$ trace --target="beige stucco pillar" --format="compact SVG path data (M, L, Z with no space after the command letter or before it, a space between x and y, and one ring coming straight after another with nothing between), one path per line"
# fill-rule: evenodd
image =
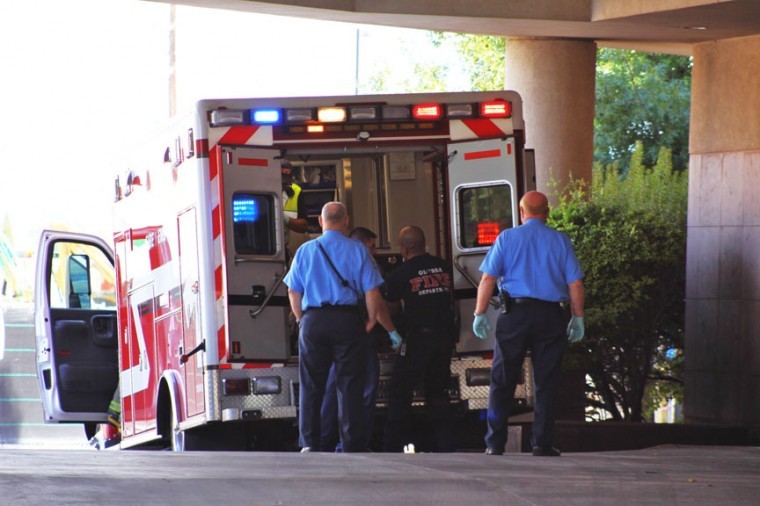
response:
M695 45L691 105L686 302L686 324L684 414L688 421L741 425L752 429L756 443L760 438L760 76L760 35Z
M547 192L552 178L564 185L571 173L573 177L590 180L593 160L593 122L594 118L596 46L595 42L557 39L510 38L506 45L506 89L517 91L522 96L526 128L526 147L535 149L537 187L541 191Z

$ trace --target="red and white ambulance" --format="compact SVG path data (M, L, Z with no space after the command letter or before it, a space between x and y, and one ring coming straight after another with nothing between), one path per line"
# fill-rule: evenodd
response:
M451 365L451 400L465 412L486 408L493 337L480 341L471 329L480 262L501 229L518 225L518 200L524 192L535 187L531 152L526 150L521 98L513 91L293 98L200 100L190 115L174 120L163 136L155 136L115 180L112 243L96 237L48 230L42 233L37 266L35 319L38 373L46 423L83 423L90 433L102 421L118 385L122 408L122 448L156 444L182 450L212 445L222 448L264 448L298 417L298 350L289 319L289 305L283 278L288 268L280 167L284 159L293 165L310 226L302 241L320 235L317 217L324 202L339 200L347 205L353 226L364 226L378 233L378 264L387 272L401 261L394 237L404 225L417 225L425 231L429 251L452 262L460 331ZM528 359L515 399L528 410L532 407L532 373ZM380 406L386 402L385 388L395 353L381 349ZM489 317L494 322L499 308L494 298Z

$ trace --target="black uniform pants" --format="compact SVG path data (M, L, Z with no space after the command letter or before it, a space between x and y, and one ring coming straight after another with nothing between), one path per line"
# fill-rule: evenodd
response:
M515 390L527 350L531 349L535 389L535 398L532 442L533 446L547 447L552 445L555 417L556 396L559 385L561 360L567 343L565 316L559 304L540 301L530 301L512 305L510 313L500 315L496 329L496 343L493 356L487 422L488 428L485 441L488 448L503 449L507 440L507 424Z
M405 426L408 423L412 405L414 388L424 379L424 388L427 414L434 431L438 452L454 451L451 432L450 405L448 390L450 379L450 363L453 343L451 331L432 328L407 329L403 351L395 363L389 387L389 401L386 425L384 431L384 452L398 452L403 450Z
M320 451L321 421L320 412L330 367L334 364L337 390L339 431L343 452L365 451L364 436L364 420L362 400L364 385L364 365L366 361L366 339L364 325L357 311L331 308L312 308L302 316L299 337L299 397L300 411L299 426L301 447L309 447L313 451ZM324 448L331 451L335 448Z

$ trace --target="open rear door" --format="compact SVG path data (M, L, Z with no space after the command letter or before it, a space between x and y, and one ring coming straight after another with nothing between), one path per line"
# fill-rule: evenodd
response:
M448 173L451 208L452 259L454 266L455 298L459 304L462 331L457 346L457 352L487 351L493 349L493 331L488 340L478 339L471 330L477 290L481 275L479 267L488 250L502 230L516 226L519 218L517 192L517 169L514 137L503 139L480 140L448 144ZM488 309L489 320L494 328L499 308L495 298Z
M37 372L46 423L73 422L105 422L107 409L117 386L118 374L118 339L113 259L112 250L98 237L45 230L42 234L38 252L35 287L35 320Z
M230 360L235 361L285 361L291 356L287 322L289 306L286 286L282 284L286 268L282 205L281 165L278 150L246 147L224 147L222 153L225 211L225 247L230 345Z

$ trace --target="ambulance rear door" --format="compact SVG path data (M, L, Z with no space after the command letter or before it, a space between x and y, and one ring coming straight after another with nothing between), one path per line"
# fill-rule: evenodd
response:
M477 290L481 275L479 268L486 254L501 230L517 226L519 217L518 208L516 146L514 137L484 139L448 144L448 175L451 218L451 241L455 296L461 315L461 330L456 352L463 353L492 350L493 346L493 330L487 340L481 340L471 331ZM494 329L499 310L498 299L495 293L488 308L488 317Z
M282 283L286 270L280 154L278 150L247 147L222 147L225 226L225 251L227 284L230 360L235 361L284 361L290 357L287 287Z

